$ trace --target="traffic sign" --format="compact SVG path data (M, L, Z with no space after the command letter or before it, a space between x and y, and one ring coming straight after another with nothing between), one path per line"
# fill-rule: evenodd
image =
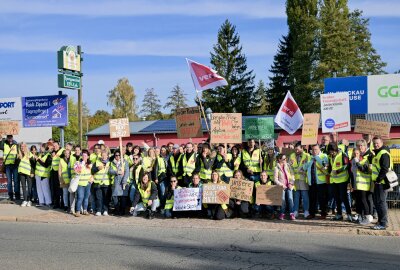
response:
M58 87L61 88L79 89L81 85L80 78L81 77L77 76L66 74L58 74Z

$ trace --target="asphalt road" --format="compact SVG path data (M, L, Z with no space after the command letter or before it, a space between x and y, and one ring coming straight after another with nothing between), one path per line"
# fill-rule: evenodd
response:
M155 227L145 228L136 226L59 224L4 222L0 222L0 269L171 269L338 269L400 269L400 237L389 237L334 235L306 233L243 230L178 228L161 228Z

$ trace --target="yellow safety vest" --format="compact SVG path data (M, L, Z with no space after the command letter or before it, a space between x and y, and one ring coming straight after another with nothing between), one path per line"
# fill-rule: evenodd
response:
M47 168L43 167L38 161L36 164L35 173L35 175L41 177L48 178L50 175L51 166L50 166ZM49 157L49 153L45 153L47 154L41 156L40 159L42 162L46 162L47 158Z
M167 210L173 209L174 201L174 195L172 195L170 199L167 199L165 205L164 209ZM176 189L181 189L181 187L179 186L177 186Z
M355 185L355 189L358 190L364 191L368 191L370 190L371 180L371 174L362 172L359 170L357 170L356 174ZM368 156L367 154L366 156L364 156L362 161L360 161L360 164L363 165L367 162Z
M291 154L289 158L291 162L294 173L295 179L295 181L305 181L305 176L299 172L299 169L303 167L303 165L309 161L310 159L310 155L307 153L304 152L301 154L300 163L297 162L297 155L294 153Z
M186 158L186 154L184 154L182 158L183 158L182 162L183 166L183 176L187 176L191 177L193 172L195 169L196 164L196 160L195 153L193 153L189 159L188 161Z
M220 169L217 169L218 173L219 171L220 176L225 175L227 177L233 177L233 171L227 166L225 162L224 162ZM229 162L232 158L232 155L228 153L227 156ZM217 158L218 161L220 161L224 158L222 156L218 155Z
M118 171L118 169L114 162L110 162L110 168L111 166L114 171ZM115 184L114 183L115 175L110 175L111 181L111 185ZM128 177L127 182L128 186L129 185L131 181L130 182L130 177ZM122 166L125 171L125 164L123 162ZM124 170L124 174L125 172Z
M211 180L211 175L212 171L211 168L207 170L208 169L205 169L203 161L201 159L200 164L201 162L201 168L199 174L200 178L203 180ZM207 157L206 159L208 159Z
M18 145L14 144L10 147L8 144L4 144L4 148L3 155L4 164L7 165L15 164L15 162L17 155L17 146Z
M101 165L103 165L104 166L103 169L100 170L94 174L94 183L102 185L110 185L110 177L108 171L109 171L110 163L111 162L107 162L105 166L100 160L97 160L95 164L96 166L97 167Z
M98 159L101 157L95 153L91 153L93 154L90 154L89 159L92 164L94 164L97 160Z
M124 157L125 161L128 162L130 168L133 164L133 160L130 158L131 157L125 154Z
M346 169L338 174L330 174L330 182L333 184L337 183L335 184L343 183L347 181L348 181L349 177L347 169ZM331 168L332 166L332 172L333 170L344 169L342 168L346 165L344 164L343 163L343 152L339 152L334 159L330 158Z
M152 170L153 166L153 162L151 158L149 157L144 157L143 160L143 166L145 171L147 172L147 170L151 168Z
M239 170L239 169L241 162L241 157L239 154L234 161L234 171Z
M324 166L323 166L317 162L315 162L316 166L316 170L317 178L316 184L325 184L327 181L327 176L329 175L327 171L328 170L325 170ZM322 152L320 152L320 154L318 156L322 161L326 156L327 155ZM311 184L311 178L307 177L307 182L310 186ZM310 157L311 159L311 156Z
M182 157L182 154L180 154L178 158L177 162L175 162L175 159L173 155L170 156L170 161L172 169L173 174L174 172L175 177L179 171L179 164ZM182 179L182 176L179 176L178 179Z
M266 161L268 157L267 155L264 159L263 170L267 172L267 175L271 178L269 179L273 179L274 177L274 170L276 166L276 159L275 156L272 162L272 168L271 166L267 167L267 163Z
M390 154L391 153L384 149L383 149L379 151L379 153L375 156L373 157L372 162L372 173L371 177L372 181L376 182L377 179L379 174L380 168L381 170L380 163L380 159L383 154L388 154L390 159L390 168L392 171L393 167L393 162ZM384 184L384 180L381 180L379 184Z
M31 174L31 170L32 170L31 166L30 159L33 155L30 152L28 156L24 156L20 161L19 165L18 166L18 173L30 176Z
M87 186L89 181L91 177L91 170L87 168L86 169L86 165L84 166L82 166L81 173L79 175L79 181L78 185L81 186L85 187Z
M262 185L268 185L269 186L273 185L272 182L273 181L267 181L267 183L263 184L260 183L262 182L258 181L255 183L255 188L256 188Z
M151 187L152 183L150 182L149 181L147 189L145 190L142 189L141 185L138 186L139 191L141 196L142 202L145 207L147 207L148 202L151 195Z
M135 180L136 184L138 184L140 179L139 179L141 168L142 170L142 165L138 165L136 168L132 168L130 171L130 179ZM135 169L135 177L133 176L133 172Z
M161 157L157 157L158 167L158 173L157 177L161 175L162 173L166 173L166 169L164 159Z
M57 171L58 171L59 167L60 160L60 156L64 150L64 148L60 148L62 149L59 149L54 157L53 156L52 163L52 170Z
M61 165L61 174L65 184L66 184L70 183L71 165L71 164L69 161L68 165L64 159L60 159L59 164L60 167Z
M244 165L250 170L251 170L254 172L261 172L260 163L260 149L255 149L252 154L251 157L247 150L243 150L242 152Z

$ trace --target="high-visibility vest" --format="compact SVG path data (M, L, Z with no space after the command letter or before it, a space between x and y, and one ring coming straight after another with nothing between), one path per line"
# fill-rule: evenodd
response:
M31 174L32 166L31 168L30 158L33 156L30 152L29 155L25 155L20 161L18 167L18 173L30 176Z
M146 172L151 168L152 170L153 166L153 160L149 157L144 157L143 160L143 167Z
M199 175L202 180L211 180L211 175L212 171L211 168L207 170L208 169L205 169L203 161L201 159L200 164L201 162L201 166L200 170ZM206 159L208 159L207 157Z
M47 168L43 167L38 161L36 164L35 171L35 175L41 177L48 178L50 175L51 166L50 166ZM46 155L41 155L41 157L39 158L42 162L46 162L47 158L49 157L49 153L44 154Z
M385 149L383 149L379 151L379 152L372 160L372 173L371 177L372 181L376 182L377 179L379 174L380 168L381 170L380 163L380 159L383 154L388 154L390 159L390 168L392 171L393 167L393 162L390 153ZM379 184L384 184L384 180L381 180Z
M179 164L182 157L182 155L180 154L176 162L175 161L174 155L172 155L170 156L170 160L172 171L176 176L179 171Z
M330 178L330 182L334 184L337 183L343 183L347 181L348 181L349 177L347 169L344 169L344 171L343 171L338 174L332 174L331 172ZM344 168L345 164L343 164L343 158L344 153L343 152L339 152L335 157L334 159L330 158L331 168L332 166L332 171L335 170L343 169L343 166Z
M173 209L174 201L174 195L172 195L170 199L167 199L165 205L164 209L167 210ZM177 186L176 189L181 189L181 187L179 186Z
M147 189L145 190L142 189L141 185L138 186L139 191L141 196L142 202L145 207L147 207L148 202L151 195L151 187L152 183L150 182L149 181Z
M118 169L115 163L114 162L110 162L110 166L114 171L118 171ZM111 183L112 186L114 183L115 175L110 175ZM131 181L130 182L130 177L128 177L127 182L128 186L129 185ZM121 165L123 168L125 170L125 165L123 162ZM126 173L125 171L123 172Z
M274 170L276 166L276 159L277 158L273 157L272 166L271 168L271 164L267 168L267 163L266 161L268 157L267 155L264 159L263 170L267 172L267 175L271 178L269 179L273 179L274 177Z
M58 171L59 167L60 160L60 156L65 149L64 148L60 148L62 149L59 149L54 157L53 156L52 163L52 170L57 171Z
M343 144L338 144L339 151L340 150L342 153L346 153L346 146Z
M242 152L244 165L250 170L251 170L254 172L261 172L260 163L260 149L255 149L253 152L251 156L250 155L247 150L244 149Z
M234 171L239 170L239 169L241 162L241 157L239 154L234 161Z
M15 162L17 155L17 146L16 144L12 144L11 147L7 144L4 144L4 148L3 155L4 164L7 165L15 164Z
M136 169L134 166L130 172L130 179L132 180L132 184L134 179L137 185L138 184L140 179L139 180L140 172L142 169L142 165L137 165ZM133 175L133 171L135 170L135 175Z
M317 168L315 168L317 176L316 180L316 184L325 184L327 181L327 177L328 173L327 170L325 170L324 166L318 162L315 161L315 167ZM321 160L323 160L327 158L327 156L325 153L321 152L320 153L318 156ZM308 185L311 185L311 178L309 177L307 177L307 181ZM309 162L314 162L314 161L309 160L311 161ZM310 157L311 159L311 156Z
M194 152L189 159L188 161L185 153L182 157L183 171L183 176L187 176L191 177L194 170L195 170L196 162L196 156Z
M133 161L130 157L129 155L125 154L124 157L125 161L128 162L130 168L133 164Z
M100 155L95 154L97 153L92 153L91 155L90 153L89 159L92 164L94 164L97 160L98 159L100 158Z
M357 169L355 183L355 189L358 190L364 191L368 191L370 190L371 180L371 174L362 172L361 171ZM364 156L362 161L360 161L360 164L363 165L367 162L368 156L367 154L366 156Z
M69 160L68 164L65 160L66 159L60 159L59 164L60 167L61 165L61 174L63 179L66 184L70 183L71 169L71 164Z
M109 171L110 163L111 162L107 162L105 166L102 161L98 160L97 160L95 164L96 166L97 167L101 165L102 165L105 167L94 174L94 183L102 185L110 185L110 177L108 171Z
M86 187L87 186L89 181L91 177L91 170L87 168L86 169L86 165L84 166L82 166L81 173L79 175L79 181L78 185Z
M158 173L157 177L161 175L162 173L166 173L166 169L164 159L161 157L157 157L158 167Z
M307 153L303 152L301 155L300 162L297 161L297 157L296 153L292 153L289 158L291 162L294 173L295 179L295 181L305 181L305 179L304 175L299 172L299 169L303 167L303 165L309 161L310 159L310 155Z
M227 177L233 177L233 171L226 165L225 160L224 162L220 169L217 169L218 173L219 171L220 176L225 175ZM227 154L228 161L230 161L232 159L232 155L231 154ZM222 156L218 155L217 158L218 161L220 161L224 158Z
M272 181L266 181L268 182L264 184L262 183L260 182L262 181L257 181L255 184L255 188L258 189L256 188L262 185L266 185L271 186L272 184L273 186Z
M75 155L71 155L70 157L71 171L72 175L74 173L73 169L75 164L78 160L76 159Z

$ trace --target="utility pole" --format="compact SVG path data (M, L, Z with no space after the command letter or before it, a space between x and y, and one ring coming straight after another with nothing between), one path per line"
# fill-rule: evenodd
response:
M82 74L82 70L81 68L80 75L80 86L78 89L78 125L79 133L78 131L79 140L79 144L82 148L83 147L82 143L83 143L82 139L83 135L82 128L83 125L82 120ZM78 55L82 56L80 58L81 64L83 60L82 55L81 47L79 44L77 47Z

